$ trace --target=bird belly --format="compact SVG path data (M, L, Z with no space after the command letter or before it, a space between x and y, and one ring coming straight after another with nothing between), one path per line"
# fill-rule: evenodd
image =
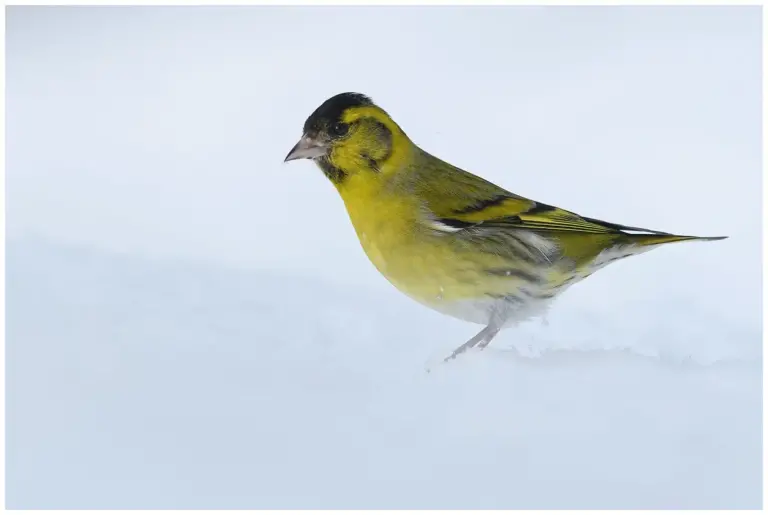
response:
M541 314L545 311L552 297L551 284L543 275L535 281L526 280L526 276L536 275L529 269L525 275L518 271L506 276L498 271L517 266L502 256L477 250L470 245L465 245L454 235L441 233L425 227L419 216L420 212L413 206L392 201L382 202L378 195L365 195L359 188L354 196L344 195L347 209L361 245L369 259L382 275L400 291L418 302L439 312L463 320L486 325L494 318L504 320L506 325Z
M497 299L489 297L479 297L481 298L438 302L431 302L419 301L425 305L443 314L465 321L486 325L490 323L497 314L503 313L502 327L508 327L529 319L544 315L552 304L550 300L533 299L523 304L511 303L503 299Z
M513 278L491 276L484 272L482 259L491 260L485 265L492 267L495 256L464 255L453 252L449 246L429 244L423 237L414 242L404 239L397 241L389 240L385 246L362 231L359 235L362 246L371 262L398 290L420 303L439 312L462 320L480 324L487 324L494 318L503 319L506 326L543 314L548 308L551 298L549 290L543 285L522 285Z

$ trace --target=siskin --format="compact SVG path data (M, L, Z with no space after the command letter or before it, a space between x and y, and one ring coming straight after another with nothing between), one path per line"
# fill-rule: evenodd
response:
M435 157L418 147L389 115L364 94L343 93L326 100L306 120L301 138L284 160L312 159L337 189L342 198L360 242L371 262L395 287L417 301L444 314L485 325L481 331L445 358L446 362L472 347L485 348L502 328L544 312L552 299L605 265L668 243L690 240L718 240L724 238L683 236L600 221L516 195Z

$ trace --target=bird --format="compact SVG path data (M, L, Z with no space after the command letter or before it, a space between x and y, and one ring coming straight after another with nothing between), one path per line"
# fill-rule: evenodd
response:
M544 315L553 300L576 283L609 264L672 242L721 240L727 237L685 236L602 221L517 195L491 182L448 163L420 148L384 109L375 104L369 96L348 91L327 99L306 118L301 137L283 161L311 159L339 192L364 252L378 271L401 292L437 312L484 326L479 332L443 359L449 361L472 348L485 349L500 331L528 319Z

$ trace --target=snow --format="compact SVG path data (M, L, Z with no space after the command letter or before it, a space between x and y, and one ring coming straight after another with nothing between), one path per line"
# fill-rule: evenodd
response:
M426 10L336 9L60 9L10 7L8 11L6 318L6 494L8 508L760 508L762 480L760 40L760 8ZM310 111L330 95L347 89L371 94L426 149L524 195L601 219L666 231L729 237L726 241L672 245L610 265L564 293L546 318L503 331L489 348L425 371L480 329L431 311L395 291L367 262L334 190L310 163L280 164ZM386 38L362 39L376 26L398 20L397 56L405 81L347 65L371 55L393 55ZM426 46L422 30L434 26ZM455 39L457 26L471 37Z
M538 358L521 358L508 347L522 336L504 332L504 344L425 373L425 359L438 348L444 354L476 328L429 321L411 306L314 280L172 262L155 262L29 241L10 244L8 256L8 433L9 505L42 508L286 508L507 508L645 508L756 507L760 501L760 366L754 359L729 358L707 365L671 358L649 358L624 350L550 352ZM593 331L608 348L614 335L598 326ZM694 324L697 312L677 314ZM566 333L577 321L559 323Z

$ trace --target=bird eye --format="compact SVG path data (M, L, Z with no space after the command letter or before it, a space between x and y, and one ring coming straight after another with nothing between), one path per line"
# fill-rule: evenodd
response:
M347 133L349 129L349 125L341 122L337 122L330 126L330 133L334 136L343 136Z

